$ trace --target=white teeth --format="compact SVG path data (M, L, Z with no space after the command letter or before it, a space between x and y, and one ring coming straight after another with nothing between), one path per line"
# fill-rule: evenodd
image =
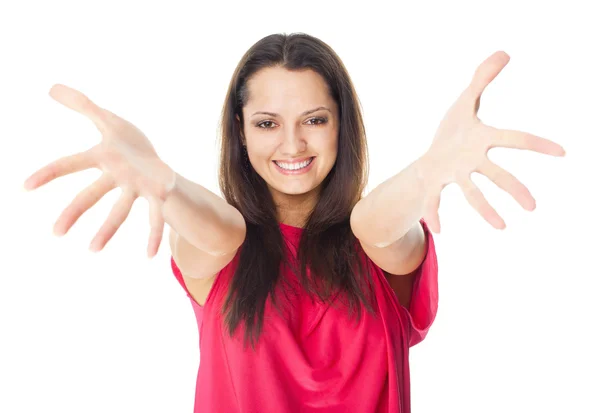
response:
M311 163L314 158L310 158L309 160L299 163L294 164L284 163L279 162L275 161L276 164L283 169L290 170L296 170L301 169L307 166Z

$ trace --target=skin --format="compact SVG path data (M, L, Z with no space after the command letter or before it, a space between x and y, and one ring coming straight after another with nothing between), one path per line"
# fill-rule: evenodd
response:
M102 134L100 143L83 152L62 157L36 171L24 183L26 189L33 190L62 176L91 168L101 169L101 177L78 194L57 220L54 231L59 235L65 234L81 215L113 188L121 187L122 194L91 244L91 250L100 251L125 221L136 197L144 197L149 201L151 231L147 254L154 257L160 244L165 220L181 237L171 243L172 251L178 244L181 254L173 253L187 282L192 279L205 279L200 285L194 285L192 296L202 296L210 287L215 274L230 260L246 235L243 217L220 198L200 186L184 180L159 158L147 137L135 126L111 112L98 106L79 91L57 83L50 91L50 96L58 102L90 119ZM425 237L418 219L423 216L432 232L440 233L438 210L442 189L450 183L458 184L472 207L493 227L503 230L505 223L469 177L474 172L481 173L507 192L527 211L535 209L535 201L527 188L507 171L489 160L487 153L491 148L501 147L532 151L553 156L565 156L565 150L557 143L522 131L497 129L482 123L477 116L481 97L487 86L509 62L509 56L500 50L487 58L476 70L472 81L446 113L427 152L412 164L377 187L356 205L351 216L351 228L370 258L388 274L412 274L422 261L425 254ZM320 186L336 161L339 129L338 108L327 92L327 85L319 75L310 70L292 72L282 68L268 68L257 73L249 82L250 99L243 111L245 121L242 130L252 166L266 182L278 207L279 222L301 227L318 199ZM286 176L279 173L271 161L316 156L312 170L305 175ZM320 106L328 107L305 116L301 113ZM397 292L411 287L409 281L405 287L392 286ZM276 115L254 114L258 111L273 111ZM394 277L405 282L410 277ZM316 118L326 118L325 124Z
M322 183L333 167L337 156L339 123L338 106L329 94L326 82L319 74L309 69L300 71L291 71L278 66L260 70L248 81L249 101L243 109L244 124L242 131L251 165L267 184L278 209L279 221L289 225L302 227L308 215L316 203ZM300 175L285 175L279 172L272 161L300 159L315 156L312 167L308 172ZM324 107L308 114L303 113L320 107ZM272 115L261 113L256 112L268 112Z
M440 123L430 147L423 156L406 168L380 185L357 203L351 215L351 225L354 233L365 249L366 254L386 272L399 275L412 273L422 262L425 251L425 240L418 219L422 217L434 233L440 233L439 209L441 192L445 186L455 183L459 186L472 208L486 221L496 229L504 229L506 224L497 212L488 202L470 177L473 172L480 173L509 194L526 210L533 211L536 205L535 200L525 185L509 172L491 161L486 154L494 147L501 147L532 151L548 155L561 157L565 155L565 149L555 142L523 131L498 129L481 122L477 115L482 95L486 88L509 62L510 58L504 51L498 51L487 58L477 68L470 83L450 108Z

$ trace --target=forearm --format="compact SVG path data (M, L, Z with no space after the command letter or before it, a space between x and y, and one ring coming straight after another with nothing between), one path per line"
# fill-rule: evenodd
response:
M220 255L232 251L242 243L245 235L245 223L242 215L237 209L229 204L222 198L202 186L191 181L176 173L175 186L168 194L164 202L162 210L165 221L179 235L177 243L187 243L196 248L213 255Z
M366 196L357 203L352 212L351 223L354 233L362 241L374 246L385 247L400 239L423 217L425 210L426 193L432 181L427 161L424 157L420 157L400 172L379 185Z

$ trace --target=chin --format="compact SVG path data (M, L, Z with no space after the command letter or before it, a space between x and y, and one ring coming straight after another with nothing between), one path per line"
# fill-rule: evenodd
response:
M314 190L314 188L310 187L304 188L287 186L289 187L274 187L275 190L283 194L290 195L301 195L306 194Z
M318 185L308 185L296 183L297 184L291 184L285 185L277 184L273 185L273 184L266 182L272 192L290 196L298 196L307 194L315 190Z

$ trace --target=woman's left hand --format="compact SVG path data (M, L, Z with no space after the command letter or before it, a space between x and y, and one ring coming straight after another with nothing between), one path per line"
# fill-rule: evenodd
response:
M469 177L474 172L481 173L515 198L523 208L530 211L535 209L535 201L527 188L511 174L488 159L487 152L494 147L524 149L555 156L565 156L565 151L561 146L549 140L524 132L512 130L502 130L483 124L477 116L481 97L484 90L508 63L510 58L505 52L498 51L486 59L477 69L470 84L448 111L439 126L431 146L422 158L428 179L428 189L425 220L432 231L440 233L440 225L438 212L441 192L446 185L455 182L460 186L470 205L488 222L497 229L505 228L504 221L487 201L479 189Z

